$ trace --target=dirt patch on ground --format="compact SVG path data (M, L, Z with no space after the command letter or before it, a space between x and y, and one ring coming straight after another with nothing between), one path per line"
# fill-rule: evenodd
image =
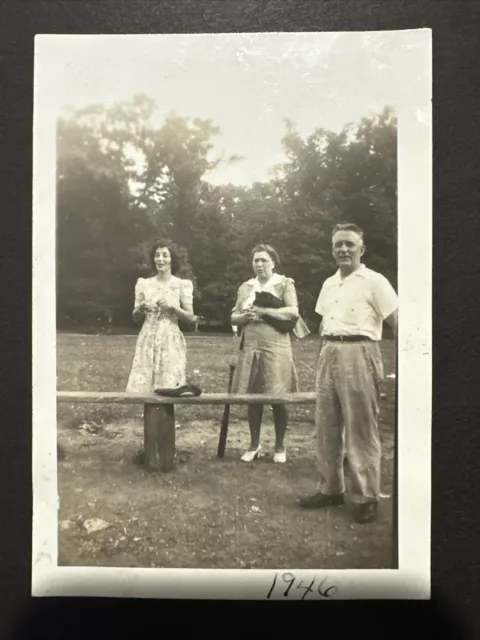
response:
M167 474L153 474L132 463L132 459L142 445L143 429L141 418L118 423L98 425L94 423L59 427L59 441L67 454L65 460L59 462L59 565L82 566L213 568L390 568L394 566L392 538L392 498L387 496L381 500L378 522L367 525L352 523L349 506L321 511L302 511L296 504L297 496L313 491L315 478L314 433L312 424L295 423L287 432L288 460L285 465L273 464L273 426L267 423L263 430L263 458L247 466L238 459L248 445L247 424L238 418L232 420L225 459L216 459L220 415L218 420L191 421L176 430L178 451L174 470ZM382 491L385 496L392 495L393 443L390 429L384 429Z

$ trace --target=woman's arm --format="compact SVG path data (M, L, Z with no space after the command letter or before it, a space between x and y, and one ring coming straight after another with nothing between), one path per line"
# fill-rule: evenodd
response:
M242 327L250 322L254 320L254 315L250 309L242 310L242 303L247 297L247 289L246 291L243 284L239 289L237 295L237 299L234 307L231 314L230 320L232 325L236 325Z
M231 325L243 326L252 320L252 312L242 312L234 311L231 315Z
M295 286L293 280L290 278L286 278L283 294L283 299L285 306L280 308L263 308L255 306L253 307L258 316L266 316L281 320L286 320L286 321L298 319L300 317L297 296Z
M134 308L132 313L132 317L134 321L139 325L144 319L147 307L144 301L144 278L138 278L135 287L135 295Z
M278 309L270 308L265 308L254 306L253 308L256 313L259 317L266 316L281 320L293 320L299 318L299 312L298 307L293 306L283 307Z
M132 314L133 320L138 324L139 324L144 321L145 313L145 306L147 306L143 303L137 308L135 308Z
M182 304L179 306L174 306L170 309L175 312L179 319L187 323L194 324L196 320L196 316L193 311L193 304L180 303Z
M180 301L179 305L170 305L165 302L161 302L159 306L166 311L168 309L174 312L181 321L193 324L196 322L197 317L194 313L193 308L193 283L189 280L183 280L181 283L181 288Z

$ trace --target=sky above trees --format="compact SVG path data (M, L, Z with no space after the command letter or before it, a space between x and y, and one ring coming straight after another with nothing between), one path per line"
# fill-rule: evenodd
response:
M404 40L396 47L396 33L379 33L310 34L245 34L134 36L57 36L59 56L52 47L50 82L52 107L60 110L68 106L76 108L97 104L107 105L130 100L137 94L147 94L157 105L151 121L160 126L170 112L175 112L180 116L213 120L220 132L212 140L212 157L238 155L243 160L230 164L224 163L203 176L209 183L246 185L270 179L272 167L286 159L282 141L286 119L293 121L300 135L307 136L318 127L339 133L345 125L377 113L387 104L400 109L404 108L404 87L396 72L399 59L414 61L417 33L411 31L411 46ZM412 65L412 81L424 92L422 79L415 75Z

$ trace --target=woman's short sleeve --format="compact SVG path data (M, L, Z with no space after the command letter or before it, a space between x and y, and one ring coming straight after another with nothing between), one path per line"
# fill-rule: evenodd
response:
M135 296L134 309L138 309L145 298L144 289L145 283L145 279L143 278L138 278L138 279L135 286Z
M180 293L180 301L182 305L186 305L193 306L193 284L191 280L181 280Z
M295 285L293 279L289 278L286 278L284 287L284 291L283 295L285 304L288 307L298 307L298 300Z

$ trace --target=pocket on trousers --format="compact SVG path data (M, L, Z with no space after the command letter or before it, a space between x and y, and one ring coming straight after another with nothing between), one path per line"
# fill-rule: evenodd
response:
M383 381L384 377L383 363L381 353L377 343L374 343L366 345L362 345L363 354L368 368L378 391L380 391L380 387Z

